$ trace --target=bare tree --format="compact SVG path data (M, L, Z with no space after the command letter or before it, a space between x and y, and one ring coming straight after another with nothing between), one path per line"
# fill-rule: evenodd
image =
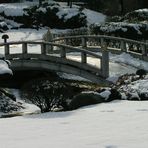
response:
M71 0L67 0L67 6L71 6L69 7L72 8L72 1Z
M39 5L40 7L42 5L42 1L44 0L39 0Z

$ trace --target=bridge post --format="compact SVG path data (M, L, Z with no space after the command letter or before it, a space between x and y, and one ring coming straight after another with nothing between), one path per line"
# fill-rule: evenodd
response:
M122 39L120 47L121 49L122 50L120 51L127 52L126 45L126 44Z
M101 47L102 51L102 56L101 65L102 75L105 79L106 78L109 76L109 53L107 49L107 46L105 45Z
M147 52L148 53L146 49L146 46L145 45L141 45L142 52L142 56L147 56Z
M9 55L10 53L10 49L9 44L5 44L4 47L5 51L5 55Z
M61 50L60 56L62 57L60 58L66 58L66 51L64 47L61 47L60 51Z
M22 46L22 52L23 54L27 54L27 43L23 43Z
M43 43L41 45L41 54L45 54L46 56L46 45L47 44Z

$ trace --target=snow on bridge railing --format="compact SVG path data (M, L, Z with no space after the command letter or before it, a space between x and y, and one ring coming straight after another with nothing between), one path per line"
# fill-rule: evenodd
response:
M98 49L97 52L103 46L107 46L108 49L112 52L118 53L125 52L129 53L136 57L140 58L140 59L148 61L148 43L146 43L129 39L116 37L111 36L97 35L81 35L77 36L74 36L60 37L53 40L53 42L58 43L60 43L68 45L76 46L80 46L85 49Z
M87 67L91 69L93 73L94 72L97 73L101 76L105 78L107 78L109 75L109 58L108 51L107 51L104 46L101 51L103 55L99 55L93 52L89 51L85 49L73 47L69 45L59 44L60 43L47 42L43 42L25 41L20 41L16 42L12 42L2 43L0 45L4 47L4 54L6 58L6 59L11 60L20 58L25 59L26 55L30 55L29 54L33 56L32 58L36 58L37 59L42 57L38 55L46 55L50 57L52 56L53 57L57 56L55 53L56 49L58 52L56 53L59 53L58 57L60 58L67 59L67 55L67 54L69 51L82 53L81 54L79 58L80 58L80 63ZM89 57L93 57L100 60L100 66L98 61L98 67L94 67L87 59ZM37 51L32 53L32 48L33 46L36 50ZM68 60L72 60L70 59L68 59ZM87 70L86 67L85 69Z

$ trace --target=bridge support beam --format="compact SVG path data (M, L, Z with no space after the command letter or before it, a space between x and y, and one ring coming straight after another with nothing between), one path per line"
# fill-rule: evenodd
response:
M10 53L10 51L9 44L5 44L4 49L5 49L4 53L5 51L5 55L9 55Z
M23 54L27 54L27 43L23 43L22 46L22 50Z
M87 63L87 57L86 53L82 52L81 55L81 62L83 63Z

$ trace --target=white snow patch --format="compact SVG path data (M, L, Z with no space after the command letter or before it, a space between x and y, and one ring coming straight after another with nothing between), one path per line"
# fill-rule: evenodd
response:
M130 54L126 53L121 53L123 54L113 56L113 54L111 54L110 59L113 63L113 60L115 62L126 63L124 64L130 65L136 67L140 69L144 69L148 71L148 62L140 60L136 58L133 58Z
M4 60L0 60L0 74L12 74L12 70L10 69L9 69L8 65Z
M106 90L100 93L100 95L104 98L105 98L106 101L109 97L109 95L112 93L108 90Z
M106 15L103 14L98 12L87 9L84 9L83 12L86 16L87 18L88 25L94 24L97 23L101 23L105 22L106 18Z

